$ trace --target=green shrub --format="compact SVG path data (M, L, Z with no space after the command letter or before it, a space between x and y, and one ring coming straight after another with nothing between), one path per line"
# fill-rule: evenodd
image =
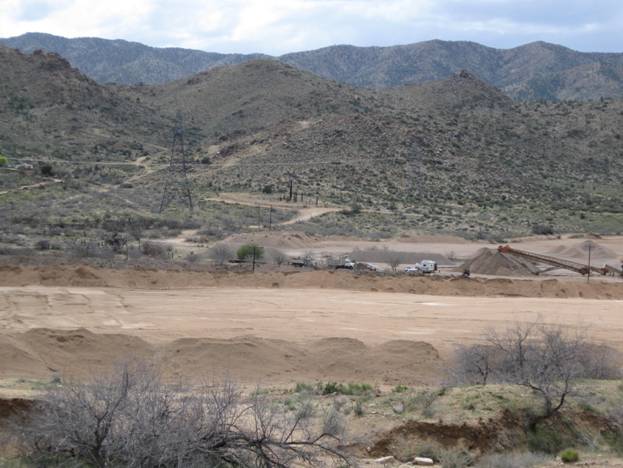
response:
M236 254L239 260L243 261L248 260L254 257L256 261L261 259L264 254L264 248L255 244L244 244L237 250Z
M363 416L365 412L362 400L361 399L357 399L355 403L354 410L355 415L359 417Z
M8 160L7 157L1 154L0 155L0 167L6 166L8 164Z
M399 384L400 385L396 385L392 390L393 393L403 393L407 391L408 391L409 388L405 385Z
M53 167L49 164L45 163L40 166L40 171L43 176L50 177L54 176L54 171Z
M322 390L323 395L337 394L346 395L362 395L367 393L372 392L373 388L370 384L362 383L352 383L344 384L333 382L327 382L324 386Z
M294 390L295 393L313 393L314 389L315 388L311 385L306 383L297 383Z
M573 449L567 449L560 453L561 462L566 463L574 463L578 461L579 461L579 455L577 451Z

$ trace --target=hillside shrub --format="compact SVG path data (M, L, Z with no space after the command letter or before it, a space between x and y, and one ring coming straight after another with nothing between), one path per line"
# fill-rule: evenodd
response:
M161 258L163 259L168 258L172 251L171 247L155 242L145 241L141 246L141 250L144 255L149 256L155 258Z
M574 463L578 461L579 461L579 455L577 451L573 449L565 449L560 455L561 461L564 463Z
M0 167L6 166L8 163L8 158L5 156L1 154L0 155Z
M50 177L54 176L54 171L53 167L49 164L45 163L40 166L40 172L43 176Z

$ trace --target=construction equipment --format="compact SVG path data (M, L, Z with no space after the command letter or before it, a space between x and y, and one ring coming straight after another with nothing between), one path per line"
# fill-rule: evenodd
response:
M601 268L572 261L535 253L512 248L508 245L498 246L498 252L512 255L524 258L538 263L542 263L557 268L565 269L576 272L582 275L586 275L590 272L595 272L602 275L611 274L623 274L622 271L614 267L607 265Z
M610 265L605 265L604 268L606 271L606 273L603 273L612 276L623 276L623 261L621 269L617 269L617 268Z

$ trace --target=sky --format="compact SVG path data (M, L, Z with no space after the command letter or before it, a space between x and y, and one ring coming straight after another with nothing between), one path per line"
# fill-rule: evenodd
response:
M582 51L623 52L623 0L55 0L0 0L0 37L10 37L29 32L42 32L68 37L97 37L135 41L158 47L173 46L227 53L243 53L258 52L274 55L340 44L351 44L361 46L383 46L412 43L432 39L475 41L492 47L508 48L539 40L561 44Z

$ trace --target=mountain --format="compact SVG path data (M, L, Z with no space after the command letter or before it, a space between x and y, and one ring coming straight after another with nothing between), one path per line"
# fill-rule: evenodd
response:
M582 53L560 46L543 42L536 42L510 49L495 49L471 42L457 42L434 40L414 44L385 47L358 47L345 45L333 46L311 51L293 53L273 58L322 77L355 86L377 89L440 80L465 70L496 87L515 100L596 100L602 97L623 97L623 53ZM190 76L217 66L270 57L259 54L219 54L179 48L155 48L132 42L91 38L70 39L39 33L30 33L0 41L6 45L29 53L38 49L58 53L88 76L101 83L115 82L122 84L160 84Z
M623 96L623 54L583 53L560 46L543 42L537 42L510 49L495 49L471 42L454 42L436 40L413 44L389 47L371 47L335 46L312 51L284 55L279 59L322 76L358 86L381 88L443 79L462 70L466 70L501 90L514 99L531 100L539 99L556 100L585 100Z
M143 155L149 153L149 147L158 148L165 142L162 131L169 128L170 122L135 100L121 95L113 88L100 85L75 69L63 58L55 54L39 52L24 54L16 50L0 46L0 79L2 90L0 97L0 149L14 157L56 158L68 160L85 156L113 161L128 161L131 155Z
M0 103L0 151L11 160L47 159L69 184L41 212L47 191L38 191L36 199L16 193L0 209L0 213L28 212L37 220L75 213L78 199L83 213L101 213L119 204L140 212L152 211L166 177L166 166L173 123L179 113L184 120L189 162L202 222L223 223L207 200L216 192L285 192L291 179L299 195L341 205L359 204L364 210L358 216L334 215L297 227L323 233L389 232L398 228L453 232L474 235L480 231L529 232L534 224L548 224L564 230L595 230L614 232L623 230L623 203L622 100L607 99L597 102L517 102L465 70L436 82L377 90L358 88L332 81L275 60L259 60L220 67L162 85L122 86L100 85L79 73L58 55L39 53L28 55L0 47L0 79L4 91Z
M260 58L262 54L220 54L180 48L154 48L139 43L122 40L108 40L97 38L85 38L69 39L44 33L28 33L17 37L0 40L5 45L28 53L39 49L59 54L88 76L102 83L136 84L144 82L152 84L163 83L192 75L216 66L238 63L248 60Z

